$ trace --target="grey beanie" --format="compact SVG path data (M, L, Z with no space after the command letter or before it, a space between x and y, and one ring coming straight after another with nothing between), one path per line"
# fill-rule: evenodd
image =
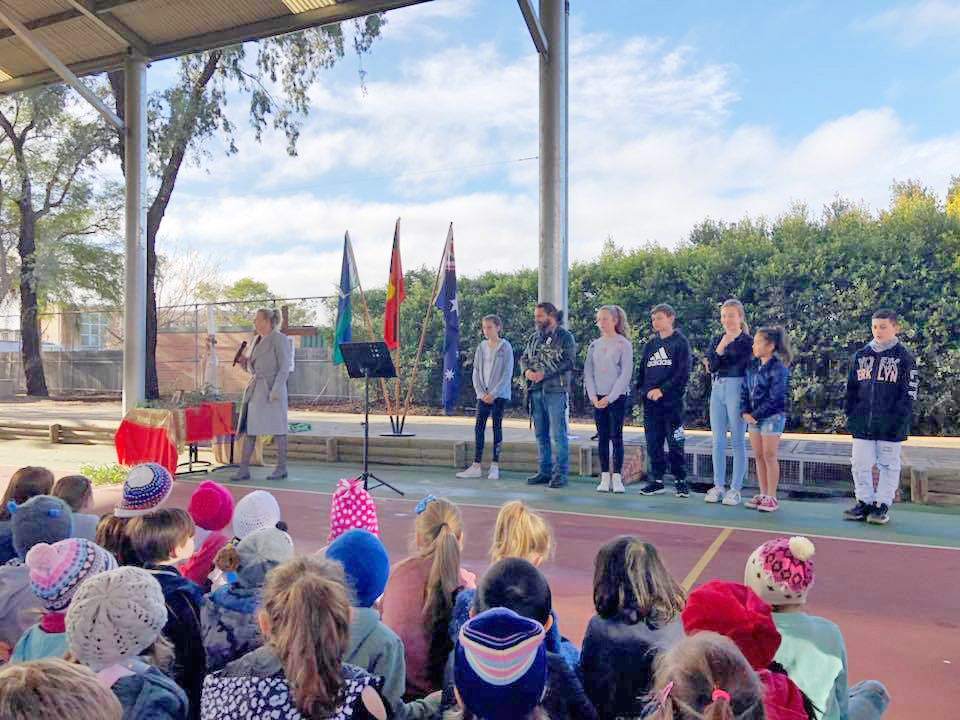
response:
M39 495L31 498L20 506L10 503L12 515L11 525L13 544L18 557L23 560L30 549L38 543L52 544L71 537L73 528L72 510L62 499L46 495Z
M78 588L67 611L65 621L68 645L74 656L95 671L139 655L148 649L159 638L168 618L163 592L157 579L149 572L138 567L126 566L89 577Z
M239 566L236 573L241 586L249 588L256 588L262 586L268 572L277 566L293 558L294 554L294 547L292 539L286 532L273 528L264 528L253 532L240 541L236 548L239 560Z

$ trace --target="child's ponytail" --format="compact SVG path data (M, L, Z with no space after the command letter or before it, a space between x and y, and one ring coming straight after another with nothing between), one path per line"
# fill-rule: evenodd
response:
M780 359L783 364L787 365L791 364L795 356L787 332L784 327L779 325L760 328L758 332L762 334L766 339L774 345L774 352Z
M729 693L721 689L715 689L712 694L711 703L705 708L702 716L704 720L735 720L735 716L731 704L731 697Z

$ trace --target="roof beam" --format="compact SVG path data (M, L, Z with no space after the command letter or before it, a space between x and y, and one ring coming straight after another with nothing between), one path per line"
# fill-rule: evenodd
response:
M58 75L50 69L26 75L19 75L10 80L0 83L0 95L10 94L32 88L55 83L61 81ZM123 52L70 64L69 69L77 76L106 72L123 68L125 60L129 56L128 52Z
M65 0L83 16L90 20L100 29L105 32L118 42L122 44L129 44L126 39L109 26L80 0Z
M548 42L537 14L532 5L530 0L518 0L519 6L534 44L539 54L546 57L548 51Z
M138 55L145 58L149 58L151 50L149 45L146 40L139 35L118 18L108 11L96 16L98 23L107 28L112 35L120 38L120 41L125 43ZM72 3L76 0L70 0Z
M17 36L28 47L39 57L66 83L77 91L82 96L112 125L120 130L124 129L124 122L85 85L79 80L77 76L37 39L29 29L13 15L12 11L4 0L0 0L0 21L4 22Z

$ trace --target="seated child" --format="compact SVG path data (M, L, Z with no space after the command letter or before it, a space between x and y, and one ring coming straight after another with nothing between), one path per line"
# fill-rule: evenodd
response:
M9 720L122 720L122 708L116 696L98 680L95 674L87 667L56 658L14 664L0 671L0 719Z
M807 597L814 581L813 559L815 545L805 537L791 537L768 541L756 549L749 558L745 567L744 582L763 600L772 606L772 618L781 636L781 642L774 659L821 712L822 720L846 720L847 716L857 718L880 717L890 700L884 685L876 681L865 681L848 690L845 642L839 628L831 621L805 612Z
M328 544L333 542L344 533L351 529L357 528L365 530L375 536L379 536L379 528L376 505L371 495L363 486L362 478L341 478L338 482L336 490L331 501L330 518L330 529L327 540Z
M446 713L445 718L463 720L470 718L486 720L544 720L548 717L541 705L548 673L543 626L534 620L522 617L509 609L494 608L472 618L463 627L455 650L454 679L460 712Z
M354 718L358 720L386 720L387 712L378 690L382 680L342 661L349 637L350 603L342 572L337 563L301 556L279 566L269 573L263 593L263 607L258 614L259 625L266 639L264 646L227 665L224 669L207 677L203 689L202 712L203 720L256 720L271 716L282 718Z
M160 508L149 513L133 517L127 525L127 532L134 550L143 562L143 567L160 583L168 610L168 618L162 633L173 644L175 655L174 678L185 691L190 702L190 718L199 718L199 706L206 666L200 619L201 608L204 603L202 590L195 584L183 577L172 563L188 558L193 552L194 523L185 510Z
M51 495L62 499L71 507L73 514L74 537L83 538L94 543L96 530L100 520L99 516L88 512L93 506L94 495L92 485L89 479L82 475L68 475L59 479L54 486Z
M265 490L255 490L242 497L235 505L232 520L232 527L235 541L239 541L256 530L269 527L287 531L286 524L282 522L279 504L274 496Z
M414 546L417 554L400 562L391 569L382 602L383 622L399 636L405 647L406 677L405 699L410 700L423 697L441 689L443 669L453 645L447 632L455 597L461 587L476 588L476 576L460 567L463 532L460 510L452 503L428 494L416 507Z
M11 662L38 660L49 657L63 657L67 649L67 641L65 629L65 613L76 590L85 579L95 574L116 568L116 563L112 555L92 542L81 538L71 538L51 544L37 543L27 554L25 563L29 570L32 591L43 606L44 613L39 623L32 626L22 635L13 652Z
M12 502L19 506L23 504L32 497L39 495L49 495L53 487L54 477L51 471L46 468L28 466L19 469L14 473L9 482L0 503L0 566L17 557L13 546L12 537L12 515L8 504Z
M123 720L186 720L188 709L186 693L162 671L169 666L173 654L169 642L162 637L162 629L167 620L167 611L163 592L158 582L148 571L134 567L122 567L89 577L77 590L67 611L66 628L69 649L72 656L95 672L103 685L111 689L123 708Z
M585 691L597 710L598 717L604 720L620 717L639 717L644 707L643 699L653 684L653 664L658 654L676 644L684 636L680 616L685 602L685 594L663 565L655 548L633 536L620 536L604 545L596 555L593 590L594 605L597 613L589 622L583 642L580 671Z
M655 683L651 701L643 716L644 720L674 720L700 718L707 720L767 720L771 716L765 715L763 698L764 688L757 675L735 643L728 638L716 633L705 631L683 639L671 648L660 654L656 660Z
M70 537L72 533L72 514L68 505L58 498L38 494L19 506L11 502L10 507L13 511L12 522L12 539L16 556L0 568L0 643L13 649L23 633L42 616L41 602L31 589L29 568L24 562L29 551L39 543L52 544Z
M206 596L206 601L201 609L201 623L208 671L217 670L263 644L256 617L261 593L267 574L270 570L294 557L294 543L288 534L275 528L263 528L248 535L235 546L231 545L221 549L217 556L217 565L230 579L229 583Z
M230 524L234 509L233 499L229 491L223 486L211 480L203 480L192 493L187 510L195 524L194 546L196 552L179 567L182 575L208 592L212 583L208 577L214 568L214 561L217 554L229 541L229 537L221 532Z

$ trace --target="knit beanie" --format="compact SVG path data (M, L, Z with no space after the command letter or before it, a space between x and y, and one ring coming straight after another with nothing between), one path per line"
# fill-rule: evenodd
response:
M330 531L326 542L331 543L347 531L354 528L363 529L375 535L379 534L377 511L376 505L372 497L364 487L362 479L358 478L341 478L338 482L337 488L331 502L330 517Z
M72 510L62 499L46 495L37 495L20 505L9 503L8 507L12 514L11 527L13 545L18 557L23 561L31 548L38 543L47 543L51 544L70 537L73 529Z
M754 669L764 669L769 667L781 643L781 637L773 621L770 606L746 586L726 581L712 580L691 592L681 616L685 633L689 636L699 631L712 631L732 639Z
M814 580L814 565L812 559L815 552L815 545L808 539L800 535L790 538L780 538L766 542L755 550L747 561L744 574L744 583L753 590L763 600L773 606L805 604Z
M80 584L87 578L102 572L115 569L117 565L113 555L98 545L83 538L71 538L51 544L39 543L33 546L26 555L25 563L29 569L31 588L48 612L63 612L69 605Z
M187 509L197 527L213 532L220 532L230 523L234 509L233 499L229 491L222 485L211 480L204 480L195 490L190 499Z
M494 608L476 616L463 624L455 651L454 674L455 685L467 709L476 717L485 720L511 720L518 717L526 717L542 700L546 686L547 672L546 651L544 645L545 630L538 622L523 617L508 609Z
M159 638L168 618L164 596L159 582L146 570L130 566L125 566L90 577L79 587L67 611L65 624L69 649L76 658L96 671L139 655L145 651Z
M241 539L258 529L267 528L275 528L281 517L279 505L275 497L267 491L261 490L256 490L247 494L237 502L234 510L232 522L234 535Z
M343 567L346 580L354 595L356 607L369 608L383 594L389 575L389 557L383 544L377 536L365 530L359 529L351 529L339 536L326 550L326 557L340 563Z
M121 503L115 507L114 512L115 517L127 518L143 515L161 506L169 497L172 491L173 481L171 473L164 467L155 463L145 463L132 467L129 471L123 486Z
M258 588L262 586L269 571L294 557L294 546L292 538L285 532L275 528L262 528L252 532L239 542L236 548L239 560L239 566L236 572L240 584L248 588Z

